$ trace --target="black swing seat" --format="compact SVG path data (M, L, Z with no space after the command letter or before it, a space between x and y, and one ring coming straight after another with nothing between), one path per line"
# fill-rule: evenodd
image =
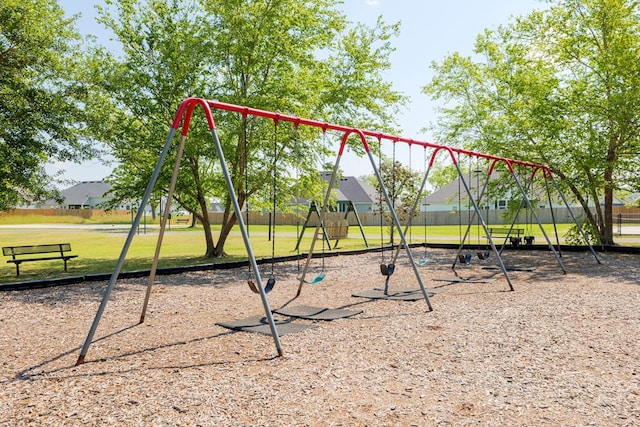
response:
M387 264L381 263L380 266L380 270L382 275L385 276L391 276L393 273L395 269L395 265L393 263Z
M480 260L488 260L490 257L491 252L490 251L480 252L481 251L477 252L477 255Z
M273 290L276 280L272 277L267 280L267 283L264 288L265 293L268 293ZM260 293L260 292L253 280L248 280L247 283L252 292L256 293Z
M466 264L470 264L471 260L471 254L459 254L458 257L461 263Z

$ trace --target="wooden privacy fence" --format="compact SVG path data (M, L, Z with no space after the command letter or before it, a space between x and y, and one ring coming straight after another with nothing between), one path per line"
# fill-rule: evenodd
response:
M620 215L640 215L640 206L614 206L613 208L613 212L614 216Z
M427 224L432 225L456 225L460 223L468 226L469 220L473 215L470 211L463 209L459 214L458 211L449 211L427 212ZM550 208L537 208L536 213L539 219L542 224L548 224L553 223L554 217L556 223L560 224L565 223L574 223L568 208L554 208L552 213ZM486 210L481 211L487 225L507 225L511 223L512 219L506 210L494 209ZM536 224L535 218L530 214L527 219L527 214L522 210L516 223L522 224L529 223ZM424 224L424 213L423 212L412 220L413 225L419 225ZM584 212L582 208L572 208L571 210L578 220L583 217ZM478 221L477 216L472 222L476 225Z
M412 218L412 224L416 226L424 225L426 216L426 225L456 225L460 223L467 226L469 219L469 213L466 209L459 213L455 211L444 211L422 212ZM274 215L276 225L296 225L297 221L302 225L306 216L306 212L301 212L299 216L294 213L278 213ZM491 210L487 213L483 209L482 214L487 224L506 225L511 224L511 219L503 217L505 210ZM243 211L243 217L248 224L268 225L273 213L250 212L247 219L247 214ZM380 214L368 212L357 212L363 226L379 226L381 222ZM557 223L569 223L573 222L567 208L554 209L553 214ZM552 223L553 219L550 208L541 208L536 210L541 223ZM211 224L221 224L223 216L223 212L208 213ZM326 221L334 221L344 218L344 212L329 212ZM584 211L580 208L571 208L578 219L582 217ZM348 217L349 225L357 225L355 218L351 213ZM312 215L308 224L316 225L318 218ZM519 223L526 223L524 211L520 215ZM381 223L385 226L390 225L384 217ZM530 217L530 221L535 225L535 220ZM473 223L478 223L476 218Z
M25 208L20 208L4 212L0 212L0 217L23 216L31 215L50 216L72 216L87 219L97 216L104 217L123 217L127 218L131 217L131 210L113 210L91 209L80 209L50 208L37 209Z
M623 210L619 209L614 211L614 219L617 230L617 235L628 234L638 234L638 230L640 229L640 208L628 208Z
M130 215L130 211L106 211L98 209L15 209L0 213L0 216L40 215L45 216L74 216L88 219L96 215L112 215L117 216ZM457 210L443 211L423 212L412 218L412 224L418 226L424 224L425 216L428 225L456 225L460 222L464 225L468 224L470 211L464 209L458 214ZM297 221L302 225L305 219L307 211L298 214L292 213L275 213L275 225L296 225ZM482 214L487 224L510 224L510 219L504 218L505 210L492 209L488 211L483 210ZM248 224L268 225L272 213L268 212L249 212ZM358 212L361 221L364 226L380 226L380 215L372 212ZM558 208L553 211L557 223L571 223L572 219L567 208ZM616 219L620 213L624 216L628 214L635 215L640 215L640 207L628 207L614 206L613 211ZM535 211L542 223L552 223L552 217L550 208L540 208ZM223 212L210 212L209 217L212 224L221 224ZM344 212L329 212L327 219L333 221L344 218ZM571 211L579 218L583 217L583 209L574 207ZM351 213L348 217L349 225L357 225L354 217ZM524 210L520 215L519 223L526 223ZM317 219L313 215L310 219L310 225L316 225ZM247 214L243 211L243 218L247 221ZM383 217L383 225L389 225Z
M23 216L30 215L53 216L74 216L86 219L91 218L97 211L93 209L55 209L51 208L41 209L24 209L15 209L0 213L1 216Z

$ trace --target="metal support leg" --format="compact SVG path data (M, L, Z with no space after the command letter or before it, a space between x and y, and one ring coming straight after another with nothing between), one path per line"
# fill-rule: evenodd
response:
M131 227L122 249L114 270L111 276L101 302L77 360L76 365L84 363L85 358L98 326L100 320L112 291L122 268L125 258L137 229L140 223L145 208L150 198L150 196L158 178L162 165L163 165L169 150L174 136L177 130L176 128L171 128L164 146L142 199L137 213Z

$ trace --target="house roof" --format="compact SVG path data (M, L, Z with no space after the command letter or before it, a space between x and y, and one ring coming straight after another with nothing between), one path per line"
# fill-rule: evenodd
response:
M102 198L111 190L111 184L101 181L83 181L59 192L64 199L66 205L81 205L86 204L87 200L91 198Z
M350 201L354 203L371 203L375 201L377 197L377 191L371 186L362 180L352 176L340 178L336 184L337 188L333 190L336 195L337 201ZM65 201L64 205L81 205L86 204L88 199L93 199L106 197L111 188L111 184L103 181L83 181L59 192ZM322 178L328 182L331 176L331 172L320 172ZM224 210L219 205L213 204L211 208L212 211Z
M459 189L461 194L460 200L466 207L469 199L459 177L436 191L425 198L425 203L432 205L458 205L458 197ZM478 182L475 176L469 177L465 175L465 179L472 195L477 199L478 190L483 188L486 176L480 175ZM536 186L532 191L529 187L527 196L531 199L536 199L542 202L542 204L546 204L547 196L544 186ZM497 171L492 174L490 179L492 182L500 178L500 172ZM562 203L556 196L551 203ZM483 198L483 204L487 203L487 193ZM616 196L614 204L622 204ZM517 187L513 188L514 193L519 195ZM524 181L521 185L525 186Z
M467 200L468 197L459 177L453 181L440 188L425 198L425 203L430 204L448 204L457 203L459 192L461 195L461 200ZM478 190L476 183L476 179L471 179L465 178L472 194L475 196ZM496 179L499 174L495 173L491 176L491 180ZM481 188L484 184L482 176L479 183Z
M374 188L362 180L352 176L347 176L339 179L336 184L334 191L336 195L337 201L351 201L354 203L371 203L376 200L377 192ZM322 178L327 182L329 181L332 173L324 170L321 174Z

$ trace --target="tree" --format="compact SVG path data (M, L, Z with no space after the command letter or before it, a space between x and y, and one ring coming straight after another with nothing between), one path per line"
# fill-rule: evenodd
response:
M422 182L423 174L420 172L413 171L398 161L394 161L389 159L384 159L380 164L379 172L385 188L400 223L408 223L409 219L417 215L417 211L412 211L414 205L417 197L423 198L424 195L416 196ZM379 207L379 212L389 225L390 244L394 244L395 238L395 225L390 211L386 209L387 205L381 190L379 181L375 175L369 175L366 179L369 184L377 190L378 196L377 203Z
M120 164L112 177L121 197L134 197L148 180L160 145L164 140L174 113L181 99L194 95L236 104L351 125L387 124L378 128L391 129L393 114L405 99L380 77L389 64L388 57L392 50L389 40L398 30L398 25L388 26L379 20L377 27L350 26L336 7L336 0L310 1L281 0L276 2L240 0L200 1L154 0L106 0L109 9L102 9L100 19L124 46L120 59L102 50L96 51L93 78L99 91L94 107L96 131L104 140L109 141ZM216 112L216 124L240 206L250 202L253 209L272 205L272 178L277 177L276 206L284 211L297 188L316 193L322 186L317 164L324 154L324 144L316 132L266 120ZM178 203L198 217L205 229L206 256L223 256L226 239L237 219L231 204L208 131L193 121L175 198ZM208 217L208 200L213 196L220 197L225 209L221 232L216 243L211 234ZM166 193L169 173L168 167L159 180L161 191ZM295 168L302 176L305 186L297 185L292 172Z
M99 8L99 21L112 31L123 47L120 56L97 46L92 53L87 79L93 82L93 94L89 107L93 119L91 128L97 138L105 143L119 163L108 180L112 183L113 204L139 200L149 181L178 105L185 97L209 92L216 75L215 69L207 65L212 47L197 2L191 1L114 1L106 0L104 8ZM195 123L185 150L176 195L177 202L199 219L204 225L206 252L211 253L214 247L206 209L212 192L209 178L214 167L213 160L205 154L214 150L203 136L204 130ZM174 157L169 156L152 196L152 206L160 206L168 189Z
M548 165L559 178L562 186L584 209L587 220L604 244L613 244L613 194L617 190L637 191L640 186L637 177L640 170L640 62L640 7L637 2L629 0L557 0L550 3L549 8L518 19L506 26L486 31L478 36L475 46L477 60L454 53L439 64L432 64L437 74L423 91L436 99L453 101L441 109L442 117L438 125L440 137L443 141L460 145L467 140L470 148L504 156L531 160Z
M10 209L20 204L41 201L56 194L53 178L49 177L44 167L48 161L80 161L94 154L89 142L81 139L84 119L81 103L85 94L83 84L75 80L79 59L79 36L74 26L74 18L67 19L55 0L4 0L0 4L0 157L0 210Z

